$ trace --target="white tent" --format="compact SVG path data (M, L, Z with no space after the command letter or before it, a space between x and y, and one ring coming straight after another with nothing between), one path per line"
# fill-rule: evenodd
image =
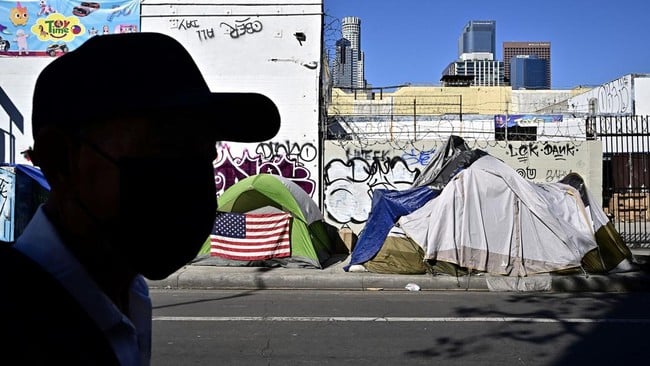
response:
M597 247L593 223L590 214L583 203L579 192L570 185L561 183L541 184L527 181L499 159L488 155L479 158L452 178L437 198L431 200L417 210L400 218L398 223L407 235L424 249L424 259L450 262L469 269L511 276L526 276L531 274L551 272L580 267L584 255Z

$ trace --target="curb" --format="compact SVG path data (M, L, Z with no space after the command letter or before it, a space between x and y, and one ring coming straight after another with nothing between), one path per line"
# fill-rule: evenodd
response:
M472 276L469 280L463 277L420 275L389 275L366 272L362 273L335 272L326 270L303 269L267 268L239 268L204 266L189 266L182 269L163 280L155 281L149 281L150 288L173 289L246 289L251 290L274 289L333 290L406 290L406 286L411 283L418 285L421 290L463 290L484 291L488 290L485 279L480 276Z
M485 274L456 277L445 275L396 275L365 272L344 272L341 268L311 269L268 268L260 267L225 267L190 265L183 268L165 279L156 281L148 281L150 288L155 289L220 289L253 290L342 290L371 291L375 290L396 291L456 291L547 292L637 292L650 291L650 274L642 271L604 275L537 275L526 277L515 277L484 275ZM406 288L411 284L417 285L415 290Z

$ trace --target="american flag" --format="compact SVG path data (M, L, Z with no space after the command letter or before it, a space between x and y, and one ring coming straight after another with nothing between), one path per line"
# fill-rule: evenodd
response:
M210 236L211 246L210 255L237 260L259 260L288 257L291 255L290 234L290 225L291 215L287 213L255 214L234 213L218 212L213 229Z

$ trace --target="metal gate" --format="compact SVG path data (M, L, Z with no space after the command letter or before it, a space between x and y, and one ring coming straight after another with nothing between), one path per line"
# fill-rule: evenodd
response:
M587 129L594 138L602 142L603 150L603 207L623 239L630 248L650 248L650 236L648 232L650 216L650 145L649 116L598 116L588 118Z

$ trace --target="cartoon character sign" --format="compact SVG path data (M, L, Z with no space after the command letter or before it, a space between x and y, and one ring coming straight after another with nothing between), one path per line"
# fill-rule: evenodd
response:
M15 37L15 41L17 42L18 46L19 55L22 55L23 51L27 54L29 54L27 46L27 38L30 36L22 29L17 29Z
M10 15L9 17L11 22L16 26L24 26L27 24L29 17L26 7L22 6L20 2L16 2L16 7L10 9Z
M51 7L47 2L46 0L39 0L39 10L38 14L39 16L44 15L48 15L54 13L56 13L56 10Z
M65 52L62 45L71 51L90 38L96 35L114 33L139 32L141 0L108 0L104 1L82 0L0 0L0 56L25 56L32 57L57 56Z

